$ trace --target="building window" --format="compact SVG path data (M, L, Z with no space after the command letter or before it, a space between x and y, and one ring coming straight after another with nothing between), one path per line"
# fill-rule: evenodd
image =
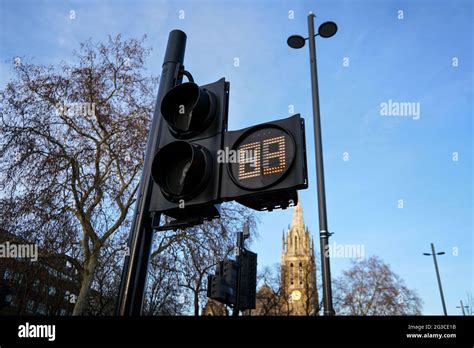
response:
M294 284L293 273L293 263L290 263L290 281L292 285Z
M298 238L299 237L295 236L295 252L299 251L298 250Z
M13 295L9 294L5 296L5 300L4 300L6 305L13 305Z
M26 308L28 312L33 313L35 304L33 300L29 300L27 303L27 304Z
M50 296L52 296L56 295L57 292L55 287L54 286L50 286L48 290L49 297Z
M13 276L13 272L7 268L4 272L3 279L6 281L10 280Z
M303 283L303 273L302 264L300 261L299 266L299 284L302 285Z
M36 279L33 284L33 289L38 290L40 289L40 283L39 279Z
M40 303L39 305L38 303L37 309L37 313L41 315L46 315L46 305L44 303Z

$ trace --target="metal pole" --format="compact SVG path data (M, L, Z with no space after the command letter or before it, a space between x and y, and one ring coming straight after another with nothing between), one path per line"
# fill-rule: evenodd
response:
M240 307L240 291L241 283L240 279L241 273L241 254L243 251L243 241L244 239L243 232L238 232L237 237L237 252L236 259L237 265L236 286L236 301L235 306L233 310L233 316L237 316L239 315Z
M464 317L466 315L465 312L464 306L462 300L460 300L461 307L463 315Z
M154 113L148 137L144 164L137 197L133 221L129 237L128 245L130 254L125 259L116 311L116 315L140 315L142 310L149 260L153 238L152 219L148 209L150 202L153 185L151 174L151 163L154 155L159 145L158 137L161 125L161 116L160 107L163 96L180 81L179 72L183 65L186 41L186 34L178 29L170 32L165 54Z
M446 316L447 316L447 312L445 302L442 286L439 271L437 261L434 244L432 242L431 244L431 248L437 277L439 289L441 297L444 314Z
M315 15L311 12L308 16L308 23L310 59L312 92L313 113L314 131L315 153L317 180L318 205L319 215L321 258L322 277L323 287L323 293L324 315L328 316L335 314L332 302L332 295L330 269L330 262L328 244L329 246L329 234L327 224L325 189L322 144L320 115L318 81L317 72L314 20Z

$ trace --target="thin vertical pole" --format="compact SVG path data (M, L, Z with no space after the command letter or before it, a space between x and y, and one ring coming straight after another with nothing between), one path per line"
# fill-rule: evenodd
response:
M322 143L319 98L316 55L315 33L314 26L314 13L308 14L308 25L311 74L313 114L314 130L315 152L317 183L318 205L320 234L321 256L321 261L323 288L323 295L324 315L328 316L335 315L332 302L332 291L331 284L329 246L329 235L327 223L325 188Z
M162 98L179 80L179 70L183 66L186 41L186 34L179 30L172 30L169 35L159 86L155 109L149 133L143 169L138 192L133 221L129 237L128 247L130 255L125 258L116 310L116 315L140 315L142 311L150 255L153 237L152 218L148 210L152 194L153 182L151 176L151 163L159 144L159 138L161 123L161 116L160 107ZM160 216L154 216L159 221Z
M466 315L464 307L462 300L460 300L460 303L462 311L463 316L465 316Z
M240 311L240 303L241 275L241 265L242 259L241 255L243 251L243 243L244 237L243 232L238 232L237 237L237 250L236 260L237 264L236 285L236 289L235 287L236 295L235 294L236 298L235 306L233 310L233 316L238 316Z
M444 295L441 282L438 266L437 261L436 255L435 248L433 243L431 243L431 248L436 272L439 289L442 303L444 315L447 316L447 312L445 302Z

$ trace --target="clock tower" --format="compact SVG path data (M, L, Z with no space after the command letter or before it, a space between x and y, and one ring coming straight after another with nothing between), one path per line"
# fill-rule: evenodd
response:
M303 217L303 211L300 202L294 207L292 223L287 233L283 230L282 243L282 249L281 266L283 291L285 306L290 315L318 315L318 296L316 284L316 268L314 247L314 243L307 228L305 227Z

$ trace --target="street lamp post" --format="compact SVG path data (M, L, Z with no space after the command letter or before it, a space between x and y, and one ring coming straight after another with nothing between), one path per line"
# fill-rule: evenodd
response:
M466 305L463 305L463 301L461 299L460 301L460 306L456 306L456 308L460 308L462 311L463 316L467 315L466 314L465 308L467 309L470 307Z
M432 253L423 253L423 255L428 256L433 256L433 257L435 268L441 298L444 314L446 316L447 316L447 312L445 302L442 286L436 256L439 255L444 255L445 253L446 252L441 252L435 253L435 248L433 243L431 243L431 247Z
M320 36L326 38L333 36L337 30L337 25L333 22L325 22L319 27L317 35L315 34L314 23L314 15L311 11L308 16L308 38L297 35L290 36L287 41L288 45L293 48L298 49L303 47L306 39L309 40L312 94L313 113L315 152L317 184L319 223L320 231L321 261L323 288L323 295L324 315L328 316L336 314L333 308L330 269L329 246L329 238L330 234L328 230L327 221L324 174L322 144L320 114L318 82L317 73L316 53L315 36Z

